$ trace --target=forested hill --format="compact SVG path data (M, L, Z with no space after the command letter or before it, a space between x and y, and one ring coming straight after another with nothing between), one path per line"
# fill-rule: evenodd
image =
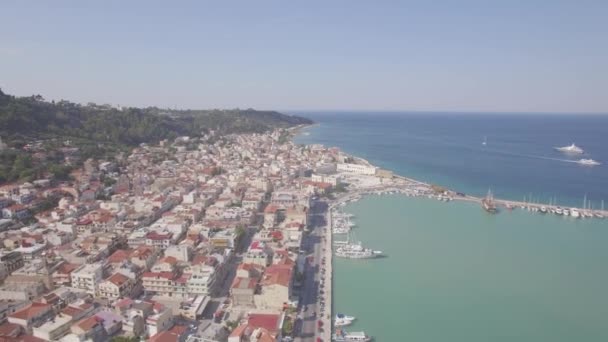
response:
M213 130L221 134L255 132L262 132L277 128L284 128L313 122L309 119L281 114L273 111L239 110L183 110L179 111L162 109L154 107L144 108L124 108L120 109L105 105L82 105L66 101L52 102L45 101L41 96L17 97L5 94L0 89L0 136L5 142L20 141L29 138L45 138L54 137L88 139L98 142L125 145L134 145L144 142L156 142L166 138L173 138L181 135L198 136L209 130Z

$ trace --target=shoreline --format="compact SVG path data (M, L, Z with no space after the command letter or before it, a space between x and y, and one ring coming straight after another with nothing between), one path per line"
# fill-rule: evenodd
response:
M581 213L586 213L599 214L604 217L592 217L588 216L587 218L608 218L608 210L604 209L593 209L553 204L526 202L513 200L494 198L496 205L510 210L518 207L533 212L540 212L543 207L547 210L547 214L551 213L551 210L562 209L575 210ZM466 194L461 194L445 186L423 182L409 177L397 174L391 170L385 170L391 173L393 179L401 180L407 183L428 188L433 191L424 195L433 195L437 196L448 197L448 201L453 200L461 200L475 202L481 205L484 198ZM340 153L351 158L360 164L377 168L377 170L384 170L365 159L345 152L340 150ZM289 129L292 139L303 130L311 128L321 124L315 123L313 124L307 124L299 125ZM383 189L372 189L358 188L360 189L347 190L347 192L355 192L365 196L368 192L379 191L383 191ZM391 191L403 192L408 189L392 189ZM584 215L574 218L584 218ZM385 188L391 188L391 185ZM442 192L437 190L445 190ZM438 199L443 201L443 198Z
M333 327L333 317L336 311L333 305L333 260L334 236L332 224L332 216L336 210L348 203L357 201L368 195L374 195L397 194L409 197L425 197L447 202L455 200L477 203L483 211L483 198L460 193L443 186L435 185L397 174L390 170L385 170L371 163L365 159L340 150L341 154L352 159L356 164L368 166L390 173L390 177L383 178L377 174L369 175L346 174L346 179L364 180L359 183L349 183L344 193L334 198L329 199L326 217L327 222L324 234L324 254L328 261L324 274L325 278L324 299L329 309L328 315L321 318L324 327L331 327L331 329L324 329L321 333L323 341L331 341ZM580 212L580 216L569 216L575 219L591 218L598 219L608 218L608 210L603 210L568 207L539 203L532 203L502 199L493 199L496 206L509 211L518 208L527 210L534 213L551 214L558 210L564 209ZM288 129L291 142L296 135L301 134L303 130L317 126L319 122L308 125L301 125ZM366 178L375 178L377 182L371 186L363 183Z

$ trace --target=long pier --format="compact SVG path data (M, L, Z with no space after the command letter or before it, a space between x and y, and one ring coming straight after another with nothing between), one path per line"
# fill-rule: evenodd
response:
M335 203L345 202L364 195L388 193L398 193L410 196L419 197L428 197L442 199L466 201L481 204L483 198L470 195L460 195L456 192L449 189L445 189L445 193L438 193L431 184L426 183L400 176L395 175L394 178L402 182L357 189L350 191L345 195L337 199ZM508 209L523 208L535 212L540 212L543 207L548 215L558 209L577 210L580 214L579 218L608 218L608 210L584 208L553 204L527 202L502 199L494 199L495 204Z

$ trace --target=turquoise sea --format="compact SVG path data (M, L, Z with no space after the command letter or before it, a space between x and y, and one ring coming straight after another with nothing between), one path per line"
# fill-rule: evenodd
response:
M355 237L371 248L385 251L387 258L361 261L334 259L334 311L359 317L350 330L364 330L380 341L608 341L608 220L588 219L584 220L537 214L519 210L492 215L485 213L477 204L454 201L446 203L428 199L392 195L388 196L369 196L344 208L355 215ZM585 117L579 122L572 117L556 116L499 116L494 125L488 119L474 115L456 116L436 115L432 116L385 114L380 115L339 113L311 116L321 124L308 130L308 135L297 137L297 142L335 146L404 175L444 185L457 190L480 195L487 191L488 182L501 197L517 199L527 191L540 198L556 197L560 203L581 206L584 194L596 204L603 198L608 198L608 172L604 165L594 168L583 168L567 161L572 158L552 152L552 147L569 144L568 138L581 145L593 159L607 162L608 117ZM478 146L486 134L488 149ZM551 130L564 126L559 132Z
M434 200L393 195L368 197L344 208L356 216L355 236L370 248L383 250L388 258L366 261L334 259L334 310L356 316L358 320L351 330L363 330L376 337L376 341L451 342L514 341L608 341L608 227L599 220L578 220L514 210L496 215L485 214L476 204L455 201L447 203Z

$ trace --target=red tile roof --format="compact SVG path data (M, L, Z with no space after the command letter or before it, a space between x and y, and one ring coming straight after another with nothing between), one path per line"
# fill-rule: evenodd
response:
M166 256L159 260L157 263L167 263L171 265L173 265L177 264L177 259L174 257L170 256Z
M279 329L278 324L279 326L280 315L276 314L250 314L247 322L250 327L254 328L263 328L267 330L272 333L276 333Z
M51 306L52 305L34 302L27 307L12 313L9 317L17 318L18 319L27 320L44 315L46 312L51 310Z
M289 286L292 277L293 269L292 265L281 264L271 265L271 266L267 268L263 276L262 283L264 285L271 285L278 284L284 286Z
M7 322L6 322L0 325L0 337L15 337L21 334L22 328L20 325Z
M120 273L116 273L112 275L107 279L107 280L116 285L116 286L120 286L129 281L129 278L124 275Z
M127 260L131 255L134 252L131 250L126 250L120 249L116 251L111 255L107 259L109 263L117 264Z
M264 213L276 213L279 209L279 207L275 205L269 205L265 208Z
M84 331L88 331L95 327L97 325L102 323L103 321L104 320L96 316L92 316L82 320L77 323L77 326L83 330Z
M236 277L233 282L231 286L231 288L236 289L255 289L256 286L258 281L257 279L253 278Z
M154 232L149 232L146 236L147 239L156 240L164 240L169 239L174 235L171 233L160 233L153 231Z

